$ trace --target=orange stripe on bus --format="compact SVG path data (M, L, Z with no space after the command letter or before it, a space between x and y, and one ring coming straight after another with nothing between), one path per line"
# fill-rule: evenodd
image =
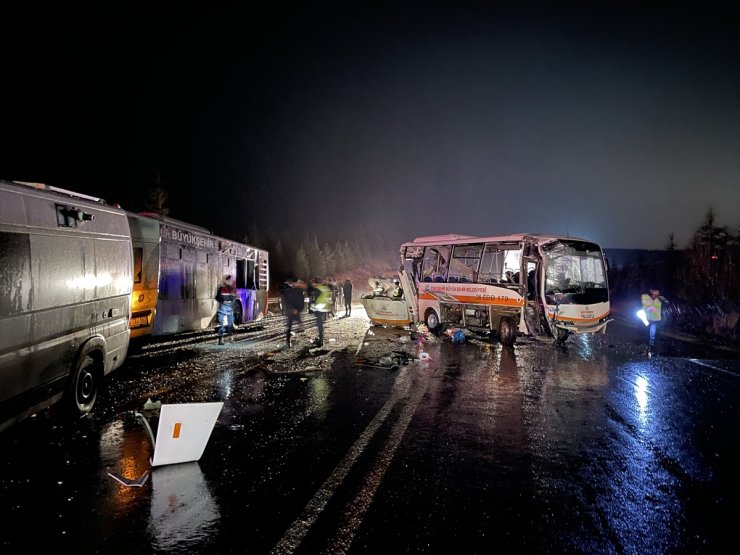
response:
M450 295L455 298L455 302L489 306L487 305L496 306L512 306L519 307L523 305L524 301L523 299L511 298L507 300L490 300L469 296L456 296ZM433 294L425 293L419 295L419 300L438 301L442 303L449 302L439 298Z
M173 433L172 437L176 439L179 438L181 429L181 423L177 421L174 425Z

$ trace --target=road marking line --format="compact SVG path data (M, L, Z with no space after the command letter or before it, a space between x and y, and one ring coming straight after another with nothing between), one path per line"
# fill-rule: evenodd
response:
M334 493L341 484L372 438L386 419L397 402L408 393L410 386L409 372L406 368L398 374L393 387L393 393L346 454L324 483L314 495L302 512L291 525L280 541L270 553L277 555L289 554L294 552L303 540L326 506Z
M704 366L730 375L736 377L740 377L740 374L735 373L718 367L701 361L693 358L688 360L700 366Z
M375 465L365 478L363 485L353 501L349 503L343 512L343 518L334 537L329 544L328 552L337 555L347 553L355 537L356 532L372 502L377 491L404 435L416 410L428 388L428 380L425 386L416 389L411 400L403 408L401 414L395 423L383 448L377 457Z

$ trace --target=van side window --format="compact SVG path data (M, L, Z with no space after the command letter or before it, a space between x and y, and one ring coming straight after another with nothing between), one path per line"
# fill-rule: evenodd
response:
M134 283L141 283L143 271L142 272L143 256L143 247L133 247L133 262L134 260L133 271Z
M75 207L58 204L55 204L57 216L57 225L60 227L77 227L78 225L87 221L91 221L95 219L93 214L84 211Z
M0 296L0 317L3 318L21 314L33 308L31 304L32 295L31 282L31 255L30 236L22 234L0 232L0 259L3 263L0 267L0 283L4 283L6 288Z

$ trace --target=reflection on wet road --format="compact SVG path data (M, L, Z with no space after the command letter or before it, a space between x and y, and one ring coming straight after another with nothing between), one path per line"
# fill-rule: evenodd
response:
M611 336L573 337L565 348L548 341L522 339L512 348L470 337L462 346L434 338L394 344L417 358L395 370L354 366L355 343L326 369L279 374L230 352L200 348L156 356L156 373L145 364L116 379L109 408L73 428L41 415L0 436L3 458L2 493L2 553L35 552L47 541L85 553L487 553L495 551L621 553L730 552L734 531L721 524L740 501L737 474L740 366L737 358L692 357L688 348L649 360L616 330ZM144 487L125 487L108 477L108 469L133 480L150 470L151 442L131 411L147 398L168 398L184 402L224 401L224 406L202 459L197 462L155 468ZM25 533L24 522L44 523L44 537Z

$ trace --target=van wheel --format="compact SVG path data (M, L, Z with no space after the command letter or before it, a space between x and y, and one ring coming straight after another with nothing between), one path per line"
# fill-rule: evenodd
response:
M102 379L102 374L97 367L96 363L92 356L88 355L83 355L80 359L72 375L72 379L67 392L66 403L68 411L73 415L77 416L87 414L92 410L98 395Z
M442 329L439 318L437 314L433 309L429 309L425 316L425 323L427 327L431 333L436 334L440 333Z
M233 321L235 325L239 325L242 324L243 315L241 303L238 302L234 304L233 311Z
M499 326L499 339L502 344L509 346L513 345L515 342L517 334L517 329L514 320L510 317L502 317Z

